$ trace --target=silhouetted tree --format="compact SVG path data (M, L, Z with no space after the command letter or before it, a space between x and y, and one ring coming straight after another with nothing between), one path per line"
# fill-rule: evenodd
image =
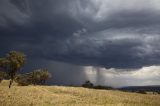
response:
M88 88L93 88L94 84L93 86L93 82L92 84L89 80L85 82L82 86Z
M9 52L6 56L6 57L0 59L0 67L4 68L8 73L8 74L10 78L9 88L10 88L12 84L17 71L21 69L20 68L24 65L26 60L26 56L22 53L20 52L13 51Z
M44 85L47 79L48 80L51 76L51 75L48 71L47 69L39 69L34 71L33 70L32 81L35 86L36 84L40 85Z

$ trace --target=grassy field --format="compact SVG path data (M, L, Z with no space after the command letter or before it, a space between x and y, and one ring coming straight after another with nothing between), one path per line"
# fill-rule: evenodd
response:
M5 81L1 83L0 84L0 106L160 106L160 95L139 94L135 93L130 93L113 90L100 90L90 89L78 87L70 87L50 86L16 86L16 83L10 90L7 85L8 83L9 82Z

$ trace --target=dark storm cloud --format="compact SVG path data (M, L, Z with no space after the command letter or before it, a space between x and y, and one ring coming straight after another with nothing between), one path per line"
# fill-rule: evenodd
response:
M2 52L6 52L11 49L20 50L26 53L29 58L42 58L46 60L50 60L60 61L83 65L91 65L104 67L111 68L139 68L143 66L158 65L160 64L160 30L159 32L160 24L160 16L159 12L160 10L159 6L160 2L156 0L151 1L146 3L144 0L119 0L117 3L115 0L111 1L107 0L103 0L99 1L95 0L87 0L89 1L81 0L30 0L1 0L0 3L0 49Z

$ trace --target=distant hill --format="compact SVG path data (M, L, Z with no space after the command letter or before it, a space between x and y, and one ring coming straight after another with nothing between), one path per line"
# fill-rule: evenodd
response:
M156 92L160 92L160 85L153 85L149 86L131 86L119 88L119 90L127 91L131 91L135 92L136 91L143 91Z

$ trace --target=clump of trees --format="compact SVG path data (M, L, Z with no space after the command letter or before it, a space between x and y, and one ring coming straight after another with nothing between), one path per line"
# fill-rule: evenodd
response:
M115 89L109 86L104 86L98 85L94 85L91 81L87 80L87 82L86 80L84 84L82 84L82 87L88 88L97 89L110 90L111 90Z
M29 73L25 74L18 74L17 76L17 72L21 70L21 69L24 65L26 62L26 55L20 52L14 51L10 51L5 57L1 58L0 59L0 82L3 79L10 79L9 88L11 88L11 86L14 80L20 85L27 85L31 84L38 85L44 85L47 79L48 80L51 76L51 75L48 71L47 69L39 69Z
M2 72L0 69L0 78L1 80L5 79L9 79L9 77L7 73L6 72Z
M94 87L93 82L92 84L89 80L87 81L83 84L82 83L82 87L91 88L93 88Z
M148 93L144 90L140 90L136 92L142 94L146 94Z
M51 79L51 74L49 73L47 69L40 69L36 70L32 72L25 74L21 74L17 75L17 78L16 76L15 81L20 85L24 85L22 86L28 85L32 85L30 84L37 85L45 85L47 79L48 80L50 77Z

